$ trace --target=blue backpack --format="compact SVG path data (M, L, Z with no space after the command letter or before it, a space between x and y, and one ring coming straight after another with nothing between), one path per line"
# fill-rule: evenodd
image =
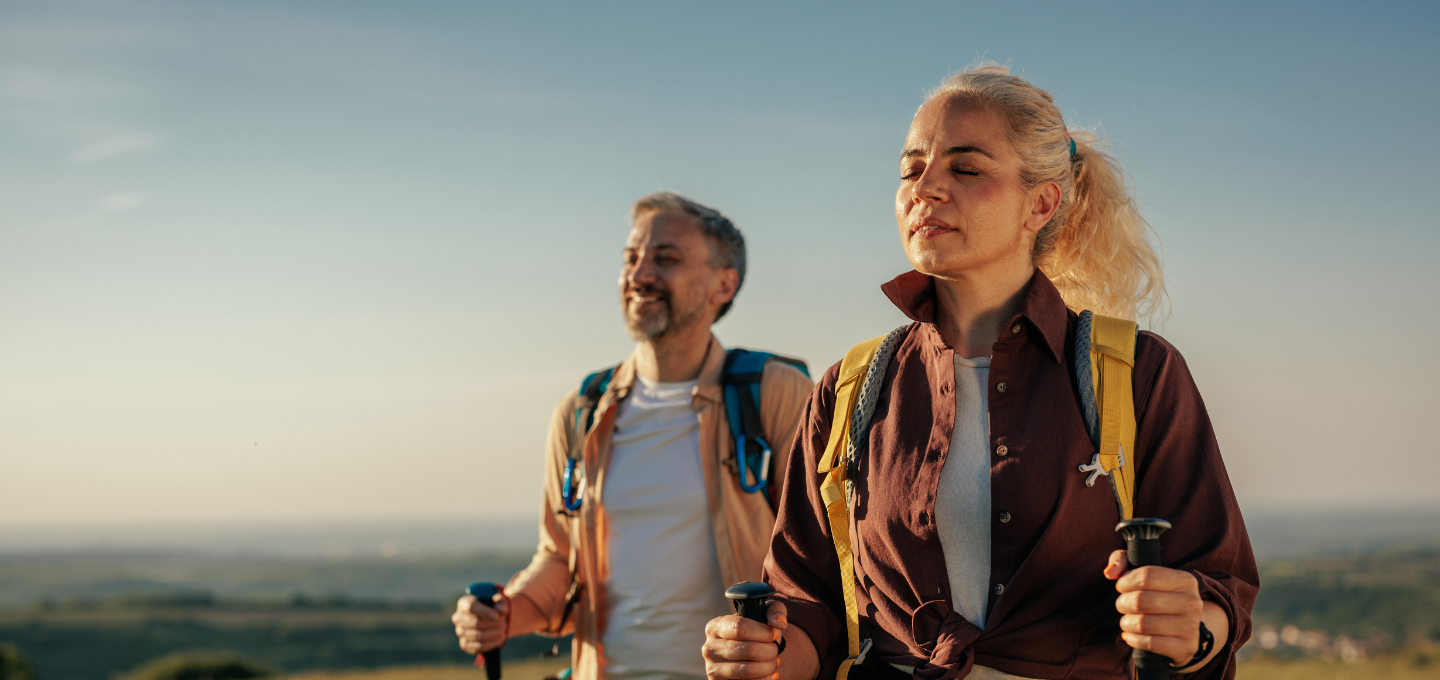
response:
M766 363L773 359L791 364L809 377L808 368L804 361L764 352L737 349L728 350L722 374L722 380L727 416L736 451L733 461L740 486L747 493L764 493L773 510L777 500L769 483L772 446L764 437L759 410L761 381ZM593 426L595 410L602 395L607 391L616 366L589 374L582 381L580 389L580 403L575 412L573 445L563 474L562 497L565 511L573 513L583 505L583 467L577 475L581 447L585 437Z

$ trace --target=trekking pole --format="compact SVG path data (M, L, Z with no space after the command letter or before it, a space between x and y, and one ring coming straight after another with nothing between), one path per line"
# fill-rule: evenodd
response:
M768 584L761 582L751 582L747 581L735 584L728 588L725 593L726 597L730 599L737 614L745 618L768 625L767 615L769 598L775 595L775 590ZM785 648L785 641L783 637L776 642L779 652L783 652Z
M1152 518L1137 518L1120 522L1115 529L1127 543L1127 559L1133 568L1148 566L1162 566L1159 536L1173 526L1167 520ZM1167 680L1174 670L1168 657L1145 650L1135 649L1132 654L1137 680Z
M477 601L492 606L497 605L501 590L496 584L488 582L477 582L469 585L466 590L467 594L475 597ZM476 666L484 665L487 675L487 680L501 680L501 651L502 646L477 655Z

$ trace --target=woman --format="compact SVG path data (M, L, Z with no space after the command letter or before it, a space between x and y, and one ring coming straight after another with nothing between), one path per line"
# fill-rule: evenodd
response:
M847 672L850 677L985 678L1124 678L1133 647L1164 655L1187 678L1232 678L1235 652L1248 637L1258 578L1245 529L1202 401L1179 352L1155 334L1140 333L1135 350L1133 380L1135 415L1136 514L1172 521L1163 543L1164 566L1129 570L1114 527L1118 517L1113 491L1076 469L1095 454L1078 395L1074 361L1078 309L1129 318L1154 310L1163 294L1160 269L1119 168L1085 133L1069 133L1050 95L997 65L985 65L953 76L927 98L913 120L900 161L895 216L912 270L881 287L912 321L888 363L865 444L864 460L853 480L850 529L860 633L872 646ZM711 620L703 650L710 678L834 679L848 655L841 575L816 472L832 428L838 367L831 367L813 394L797 440L765 575L776 590L766 625L732 616Z

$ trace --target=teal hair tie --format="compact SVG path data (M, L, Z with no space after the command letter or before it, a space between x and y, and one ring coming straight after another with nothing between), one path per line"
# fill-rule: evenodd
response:
M1069 139L1070 155L1072 158L1077 155L1077 149L1076 144L1073 138L1067 134L1067 138Z

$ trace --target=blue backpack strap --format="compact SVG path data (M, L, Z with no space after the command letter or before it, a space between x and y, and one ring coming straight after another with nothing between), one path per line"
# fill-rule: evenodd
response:
M774 508L776 499L768 492L772 452L771 444L765 438L759 410L762 378L766 363L773 359L790 363L808 376L808 366L802 361L765 352L737 349L728 350L722 378L727 417L736 450L735 460L737 477L742 490L748 493L767 492L767 498Z
M584 437L593 425L594 411L601 397L607 390L617 366L588 374L582 381L579 394L582 403L576 409L575 431L580 438Z
M572 446L563 474L562 485L562 500L565 511L572 513L578 510L583 502L583 468L576 474L580 451L583 447L583 443L594 422L595 411L602 396L607 390L617 366L588 374L581 383L579 394L579 401L575 413Z

